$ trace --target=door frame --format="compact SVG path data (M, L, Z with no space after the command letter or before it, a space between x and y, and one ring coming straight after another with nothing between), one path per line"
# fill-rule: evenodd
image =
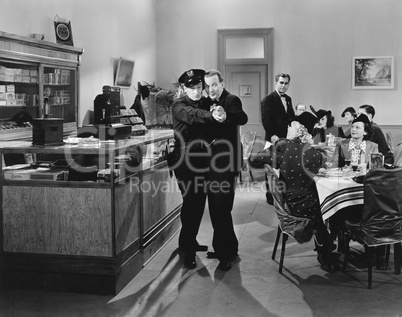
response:
M273 28L251 28L247 29L218 29L218 70L222 73L224 78L226 75L226 65L253 65L257 64L262 65L266 65L267 71L265 94L269 93L267 88L271 85L271 81L273 77L273 53L274 49L273 32ZM263 38L263 56L260 58L227 58L227 52L226 39L230 38L233 39L259 38Z

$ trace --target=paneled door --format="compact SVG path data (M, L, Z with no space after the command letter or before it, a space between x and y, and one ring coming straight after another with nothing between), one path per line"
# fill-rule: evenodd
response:
M267 78L268 74L267 65L227 65L224 70L224 74L226 86L226 89L231 93L239 96L242 102L243 110L248 114L248 123L244 126L241 127L241 133L248 131L257 131L257 137L264 139L265 133L261 120L260 102L266 94L267 88Z

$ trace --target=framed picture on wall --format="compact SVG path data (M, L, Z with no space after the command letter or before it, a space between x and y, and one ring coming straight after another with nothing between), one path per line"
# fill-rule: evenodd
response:
M123 88L128 88L131 86L133 73L134 69L135 61L121 57L118 61L118 63L115 76L114 85Z
M365 56L363 57L353 57L352 64L352 89L394 89L394 79L395 75L394 64L394 56Z

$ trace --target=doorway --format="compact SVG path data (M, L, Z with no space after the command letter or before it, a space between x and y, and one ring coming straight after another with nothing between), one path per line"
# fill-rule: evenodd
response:
M231 65L225 67L225 75L226 89L231 93L239 96L242 102L243 109L248 116L248 123L241 127L241 133L249 131L255 131L259 137L264 138L265 132L261 122L261 118L260 103L262 99L266 94L267 84L267 69L266 65Z
M258 137L264 139L265 133L261 120L261 116L260 103L262 99L268 92L268 87L273 76L272 71L273 43L273 28L260 28L258 29L228 29L218 30L218 68L222 73L226 83L226 87L229 92L240 97L244 110L248 116L248 123L241 127L241 133L248 131L255 131Z

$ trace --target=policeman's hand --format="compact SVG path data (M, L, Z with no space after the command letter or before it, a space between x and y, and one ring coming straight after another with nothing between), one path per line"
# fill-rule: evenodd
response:
M280 139L279 138L277 135L273 135L271 138L271 143L275 144L276 141Z
M225 121L227 116L225 111L222 106L216 106L212 112L212 115L215 120L221 123Z

